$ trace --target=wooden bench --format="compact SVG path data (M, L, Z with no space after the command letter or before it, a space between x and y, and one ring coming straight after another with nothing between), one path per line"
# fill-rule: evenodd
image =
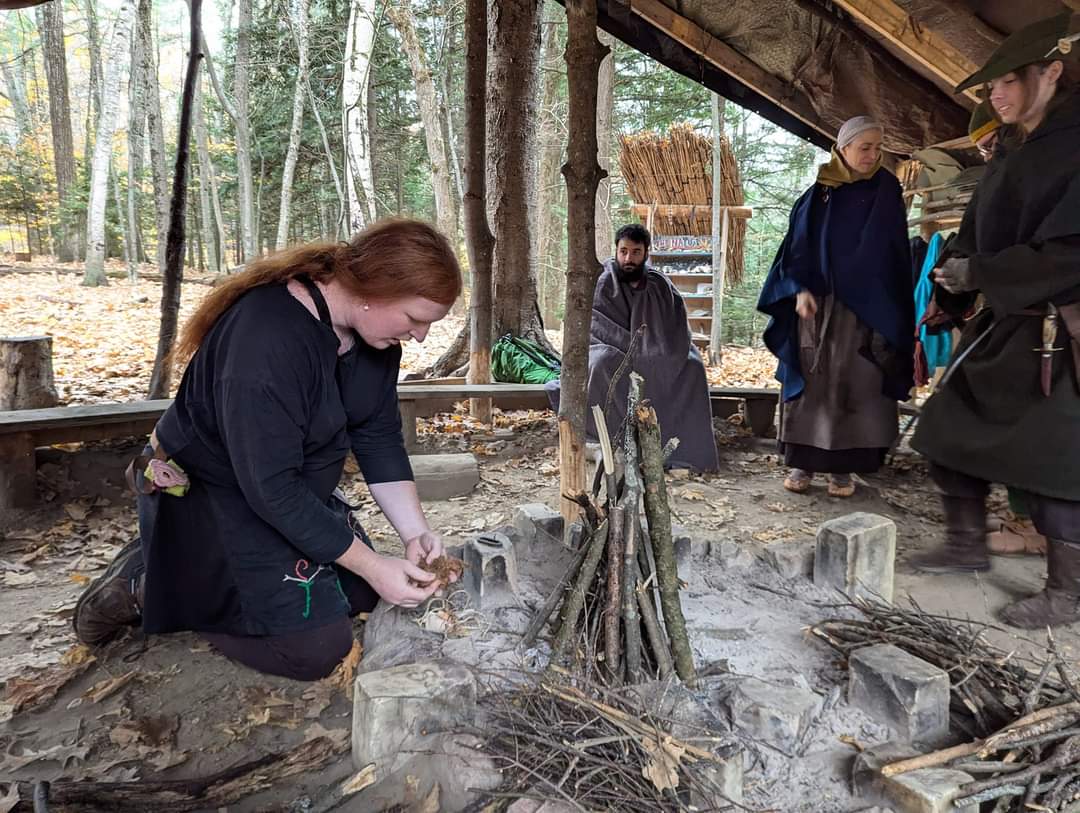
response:
M155 400L0 412L0 508L33 505L35 488L35 448L54 444L147 436L172 400ZM548 399L541 384L507 384L473 385L456 382L401 382L398 393L407 448L411 451L416 447L416 418L452 410L455 403L474 397L491 397L499 409L548 409ZM714 415L729 416L744 401L748 423L755 434L763 436L773 427L778 395L778 390L713 387L710 392Z

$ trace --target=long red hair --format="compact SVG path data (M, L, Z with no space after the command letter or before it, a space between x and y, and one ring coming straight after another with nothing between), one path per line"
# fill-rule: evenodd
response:
M174 352L175 360L185 361L193 355L218 319L248 290L265 285L283 282L304 274L321 283L335 278L351 293L370 300L383 301L418 296L449 306L462 292L462 276L458 260L447 238L433 226L423 221L403 218L386 218L355 235L348 243L312 243L289 248L250 263L243 272L232 276L216 286L186 323Z

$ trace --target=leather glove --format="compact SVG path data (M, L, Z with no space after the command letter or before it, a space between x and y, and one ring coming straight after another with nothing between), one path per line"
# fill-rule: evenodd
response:
M950 258L940 267L935 270L934 275L935 281L941 285L950 293L957 294L975 290L976 286L974 281L969 258Z

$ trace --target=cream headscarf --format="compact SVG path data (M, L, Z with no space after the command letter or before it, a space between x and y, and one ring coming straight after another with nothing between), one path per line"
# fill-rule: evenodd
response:
M819 166L817 183L834 189L841 185L871 178L882 167L881 157L867 173L856 172L843 159L840 150L847 146L861 133L874 129L884 132L883 126L870 116L857 116L845 122L838 133L836 146L831 149L831 161Z

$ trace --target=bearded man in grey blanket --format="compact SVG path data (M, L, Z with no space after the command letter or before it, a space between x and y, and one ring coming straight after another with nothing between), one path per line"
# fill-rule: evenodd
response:
M664 442L677 436L679 444L667 463L671 467L713 472L718 466L707 380L701 355L692 343L684 299L665 275L647 266L651 238L647 229L637 223L621 227L616 235L616 256L606 262L594 292L589 355L588 404L605 406L611 379L624 360L639 326L646 326L633 354L632 369L645 378L644 393L656 410ZM630 372L626 369L616 384L612 406L605 411L609 435L615 440L625 418ZM554 409L558 409L560 391L558 379L544 386ZM597 436L590 409L588 416L587 439L596 442Z

